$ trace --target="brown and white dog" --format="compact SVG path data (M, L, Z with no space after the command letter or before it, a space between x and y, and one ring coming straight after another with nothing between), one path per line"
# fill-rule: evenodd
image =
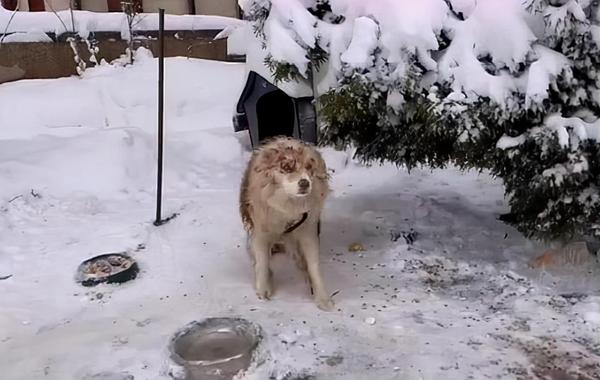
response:
M254 260L256 294L261 299L269 299L273 293L272 277L269 262L274 245L282 243L286 251L292 253L299 267L308 277L318 307L324 310L331 310L334 306L322 279L319 262L319 247L318 224L325 199L330 191L326 164L318 151L309 144L288 137L277 137L264 143L254 151L246 169L241 186L240 195L240 212L243 224L249 235L249 247Z

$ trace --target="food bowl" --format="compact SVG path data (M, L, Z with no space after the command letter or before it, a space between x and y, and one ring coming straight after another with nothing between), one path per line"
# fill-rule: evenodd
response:
M93 286L102 283L122 283L136 278L139 269L137 264L133 258L123 253L110 253L97 256L82 262L79 267L77 273L76 280L84 286Z
M194 321L175 334L171 341L170 348L173 360L184 369L185 375L182 379L189 380L230 380L241 371L248 369L252 362L256 360L257 348L262 340L262 331L259 326L244 319L238 318L209 318L199 322Z

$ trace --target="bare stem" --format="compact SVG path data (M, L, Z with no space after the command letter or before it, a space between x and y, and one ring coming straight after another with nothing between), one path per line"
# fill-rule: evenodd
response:
M65 32L69 32L68 28L64 22L53 7L52 6L47 0L44 0L44 2L49 9L50 7L51 12L55 15L63 26L65 30Z
M8 29L20 6L20 4L18 1L17 5L13 11L9 20L7 24L3 33L2 38L0 38L0 45L2 44L8 32Z

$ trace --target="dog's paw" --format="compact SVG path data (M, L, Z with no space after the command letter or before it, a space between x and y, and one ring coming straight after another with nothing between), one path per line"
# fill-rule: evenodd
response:
M333 301L330 297L323 297L321 298L315 298L315 302L316 302L318 308L324 311L333 311L335 307L335 305Z
M273 293L272 288L269 282L262 284L257 284L256 289L256 293L259 299L265 300L269 300L271 297Z

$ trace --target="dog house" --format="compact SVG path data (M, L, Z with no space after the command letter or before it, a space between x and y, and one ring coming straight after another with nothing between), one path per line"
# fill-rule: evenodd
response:
M293 98L254 71L250 71L245 85L238 101L233 121L235 132L248 130L253 148L267 138L282 135L296 138L311 143L317 143L317 131L316 114L312 96Z

